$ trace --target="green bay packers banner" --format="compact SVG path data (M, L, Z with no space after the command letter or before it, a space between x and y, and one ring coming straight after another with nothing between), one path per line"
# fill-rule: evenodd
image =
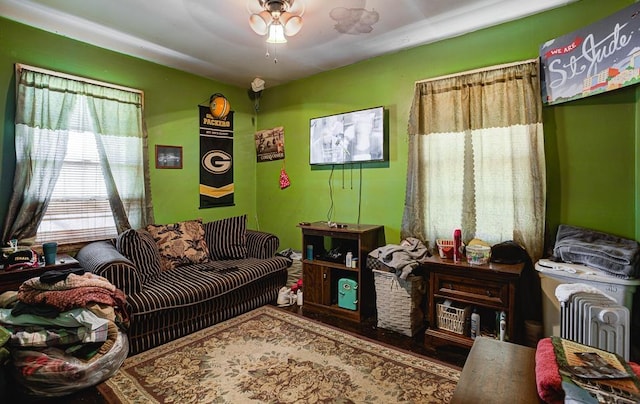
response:
M214 95L211 102L213 106L199 106L200 134L200 208L208 208L234 205L233 153L233 111L225 111L221 115L213 107Z

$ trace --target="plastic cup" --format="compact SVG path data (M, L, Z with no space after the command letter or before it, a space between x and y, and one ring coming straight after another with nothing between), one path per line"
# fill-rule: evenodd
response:
M54 265L56 261L57 251L57 243L55 242L47 242L42 244L42 246L45 259L45 265Z

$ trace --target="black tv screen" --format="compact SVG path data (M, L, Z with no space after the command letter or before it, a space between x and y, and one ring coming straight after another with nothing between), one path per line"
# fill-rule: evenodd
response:
M372 108L310 119L310 165L335 164L346 164L350 163L382 161L386 161L384 108L381 106Z

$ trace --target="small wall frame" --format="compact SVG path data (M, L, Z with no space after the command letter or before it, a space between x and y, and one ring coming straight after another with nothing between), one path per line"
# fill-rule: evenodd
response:
M155 145L155 150L155 165L156 169L183 169L183 155L182 146Z

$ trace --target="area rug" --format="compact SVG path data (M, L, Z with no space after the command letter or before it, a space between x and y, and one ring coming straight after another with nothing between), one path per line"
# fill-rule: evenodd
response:
M434 360L372 341L271 306L265 306L180 339L128 358L116 374L97 388L109 403L330 403L385 403L398 402L421 403L449 403L460 375L460 370Z

